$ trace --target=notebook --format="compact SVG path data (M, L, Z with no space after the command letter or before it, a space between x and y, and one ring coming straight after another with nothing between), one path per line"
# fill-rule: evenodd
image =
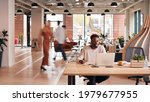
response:
M95 62L96 66L102 66L109 67L113 67L115 58L115 53L98 53L96 56L96 64Z

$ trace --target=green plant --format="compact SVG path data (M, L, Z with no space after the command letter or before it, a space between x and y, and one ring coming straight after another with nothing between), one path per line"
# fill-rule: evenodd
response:
M107 35L101 33L100 36L101 38L106 39L107 37Z
M137 33L132 33L132 34L128 36L128 38L129 40L135 36L136 34Z
M139 61L140 60L144 60L144 56L135 54L132 59L134 60L138 60Z
M8 34L6 33L8 33L5 29L1 32L0 39L0 51L3 52L4 50L4 46L7 47L6 42L9 40L7 38Z
M123 36L119 36L121 37L118 37L119 42L122 48L123 46L124 48L124 44L125 40Z

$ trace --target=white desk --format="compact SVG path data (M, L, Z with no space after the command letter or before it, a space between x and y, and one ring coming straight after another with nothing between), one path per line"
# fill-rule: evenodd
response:
M89 66L91 65L86 65L78 64L74 62L71 62L67 64L65 69L64 71L64 75L68 75L68 85L74 85L75 83L75 75L93 76L98 76L102 75L109 76L113 75L114 76L139 76L150 75L150 68L131 68L130 65L119 66L115 65L114 66L113 68L104 68L106 67L96 68Z

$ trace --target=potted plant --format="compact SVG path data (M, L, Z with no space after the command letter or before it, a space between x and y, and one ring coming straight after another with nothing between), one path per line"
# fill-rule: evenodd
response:
M124 47L124 43L125 41L123 36L120 36L118 39L121 47Z
M7 43L8 39L7 38L8 34L6 33L8 33L4 28L4 30L0 32L0 65L1 67L2 57L4 49L4 47L7 47L6 41Z
M131 67L144 67L144 56L135 54L132 59L131 62Z

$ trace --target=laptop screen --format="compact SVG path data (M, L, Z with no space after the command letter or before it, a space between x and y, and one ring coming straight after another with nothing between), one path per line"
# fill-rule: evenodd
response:
M113 66L114 64L114 58L115 60L114 56L115 58L115 53L97 53L96 58L96 66Z

